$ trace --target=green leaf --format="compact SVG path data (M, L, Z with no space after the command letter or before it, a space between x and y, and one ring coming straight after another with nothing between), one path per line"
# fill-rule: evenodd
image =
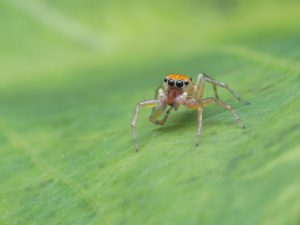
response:
M293 0L281 1L277 0L249 1L236 0L192 1L138 1L132 0L115 3L110 1L30 0L24 2L13 0L0 1L0 73L0 224L84 224L126 224L130 225L149 224L217 224L294 225L299 224L300 200L300 179L298 173L300 169L300 112L300 63L299 2ZM225 102L232 104L246 125L247 129L240 129L229 113L216 106L205 108L203 129L199 147L194 147L197 122L196 112L181 108L177 113L173 112L166 126L155 126L148 121L149 109L142 109L138 124L138 139L141 149L137 154L134 150L130 126L136 104L143 99L152 99L155 90L166 74L171 72L189 74L195 79L199 72L208 73L216 79L227 83L251 104L247 105L236 103L230 94L224 90L220 90L220 96ZM212 93L207 84L205 96L209 97Z

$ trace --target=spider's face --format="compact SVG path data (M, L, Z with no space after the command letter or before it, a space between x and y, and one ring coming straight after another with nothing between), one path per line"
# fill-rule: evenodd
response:
M187 89L192 83L192 78L190 76L177 74L169 74L171 75L167 75L164 79L164 82L167 88L170 89L170 88L173 89L175 88L180 89Z

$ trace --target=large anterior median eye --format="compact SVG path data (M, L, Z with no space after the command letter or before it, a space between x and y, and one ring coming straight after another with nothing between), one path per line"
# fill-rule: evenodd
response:
M181 88L183 87L183 81L179 80L176 82L176 87Z
M175 85L175 84L174 80L170 79L169 81L168 79L168 85L171 87Z

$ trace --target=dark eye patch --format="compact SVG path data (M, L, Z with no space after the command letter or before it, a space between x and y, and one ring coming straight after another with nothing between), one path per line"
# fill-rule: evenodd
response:
M175 81L171 79L169 80L168 81L168 85L171 86L171 87L175 85Z
M183 87L183 81L179 80L176 82L176 87L180 88Z

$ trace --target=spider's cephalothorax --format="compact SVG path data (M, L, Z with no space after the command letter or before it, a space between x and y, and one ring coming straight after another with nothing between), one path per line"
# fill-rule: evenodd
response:
M233 116L243 129L244 125L232 107L220 100L217 91L217 87L221 87L226 89L239 101L243 100L226 84L215 80L209 76L204 74L199 74L195 83L193 83L192 79L189 75L175 74L169 74L164 78L161 86L156 90L156 99L142 101L137 105L133 121L132 122L132 132L136 150L139 150L136 138L136 125L141 106L142 107L152 107L152 112L148 119L155 124L164 125L172 109L177 110L181 104L189 109L197 110L198 114L198 128L196 138L196 146L198 145L202 127L202 118L203 108L211 104L216 104L231 112ZM211 83L214 91L214 97L204 98L204 86L205 82ZM157 119L165 112L166 112L164 116L161 120ZM167 110L168 105L171 107Z
M192 78L189 76L185 75L173 74L169 74L171 75L167 75L164 79L164 83L163 87L165 91L167 99L167 104L171 106L173 106L174 102L177 97L181 95L185 92L189 92L192 93Z

